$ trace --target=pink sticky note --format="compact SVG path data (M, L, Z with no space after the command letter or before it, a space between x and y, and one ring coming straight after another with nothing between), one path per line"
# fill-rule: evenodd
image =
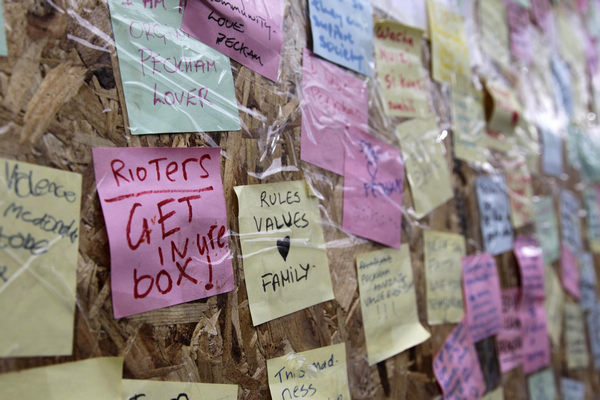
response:
M402 195L404 171L401 153L399 149L373 137L367 134L359 134L349 140L345 158L343 220L343 229L355 234L395 248L401 248Z
M301 147L301 159L338 174L344 174L344 162L345 144L350 136L358 132L366 132L368 128L368 96L366 80L357 79L354 75L331 63L314 56L308 49L304 49L301 104L302 116Z
M544 264L542 250L535 238L527 236L520 236L515 240L514 251L520 268L524 297L543 300L545 297L545 289Z
M273 81L277 81L280 62L280 57L283 39L283 3L279 0L258 0L254 1L232 0L225 1L205 0L187 0L183 18L182 30L220 52Z
M433 365L433 369L437 380L441 387L445 400L473 399L477 399L481 398L486 388L475 348L464 319L456 327L448 337L442 347L434 358Z
M502 374L522 364L522 346L520 310L520 292L518 287L508 289L502 290L502 313L503 323L502 328L498 334L496 340L498 348L500 366Z
M562 242L561 247L561 274L563 287L576 299L579 300L580 296L580 281L577 258L566 244Z
M108 233L111 257L111 283L115 318L122 317L231 291L234 287L233 272L228 242L228 232L224 193L220 173L220 148L93 148L96 182Z
M523 368L526 375L537 371L550 364L550 345L545 308L543 299L524 298L520 308L522 327L523 349Z
M496 334L502 329L502 311L499 279L495 262L490 253L482 253L462 258L463 270L463 279L464 297L466 305L466 320L472 337L475 342Z

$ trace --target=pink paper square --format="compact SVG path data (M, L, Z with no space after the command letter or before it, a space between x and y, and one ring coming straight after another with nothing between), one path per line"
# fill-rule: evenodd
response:
M502 327L502 311L500 289L499 281L496 264L490 253L482 253L462 258L463 270L463 279L464 297L466 305L466 319L472 339L476 342L498 333Z
M346 153L345 162L345 169L343 217L343 229L352 233L395 248L401 248L402 195L404 171L401 153L399 149L373 137L367 134L362 134L352 138Z
M522 352L522 332L520 314L520 292L518 287L502 290L502 310L503 326L497 336L496 341L498 348L500 366L502 374L522 364L523 355Z
M220 172L220 148L93 148L93 154L97 187L105 219L111 254L111 284L115 319L231 291L234 287L233 272L228 242L227 220L224 195Z
M226 2L211 0L187 0L183 18L182 30L211 47L273 81L277 81L283 40L283 3L279 0L258 0L254 1L230 0Z
M302 116L301 147L301 159L338 174L344 174L344 162L345 144L351 136L368 131L368 95L366 81L356 78L352 73L348 72L333 64L314 56L308 49L304 49L301 103Z
M524 300L520 308L522 326L523 348L523 368L526 375L537 371L550 364L550 345L544 301L539 299Z
M568 293L572 295L575 299L579 300L580 296L580 282L578 266L578 261L573 253L565 243L561 243L561 274L563 286Z

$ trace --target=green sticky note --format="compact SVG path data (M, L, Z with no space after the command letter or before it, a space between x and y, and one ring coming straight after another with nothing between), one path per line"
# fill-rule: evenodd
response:
M535 225L537 238L542 248L545 264L550 264L559 258L559 242L556 215L554 209L554 205L553 198L549 196L547 197L541 197L537 199L534 204L535 208Z
M4 18L3 3L4 2L0 1L0 56L7 56L8 54L7 44L6 39L5 25Z
M183 16L183 8L178 0L151 1L109 0L110 10L131 134L167 133L240 130L240 125L229 58L184 33L180 28Z

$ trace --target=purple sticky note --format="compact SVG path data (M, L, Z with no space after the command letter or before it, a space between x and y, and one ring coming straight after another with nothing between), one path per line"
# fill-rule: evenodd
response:
M520 302L520 292L518 287L508 289L502 290L502 315L503 323L502 328L498 334L496 340L498 348L500 366L502 374L522 364L522 350L521 323L519 310Z
M550 364L550 342L548 333L547 320L544 303L543 299L523 298L522 304L520 308L522 327L523 349L523 368L526 375L537 371Z
M520 236L515 239L514 250L520 268L523 291L523 295L528 299L536 299L543 300L545 297L545 289L544 264L542 250L535 238L527 236Z
M313 56L309 49L304 49L301 103L302 116L301 147L301 159L338 174L344 174L344 162L345 144L350 136L368 131L368 94L366 81L357 78L352 74L333 64Z
M279 0L258 0L254 1L232 0L227 1L201 0L188 0L183 17L182 30L211 47L273 81L277 81L280 62L280 57L283 40L283 3Z
M580 296L580 279L578 265L578 260L568 245L564 241L561 245L561 272L562 284L566 291L572 295L575 299L579 300Z
M111 283L115 318L122 317L231 291L234 287L224 193L220 173L220 148L94 148L93 153L96 181L109 239L111 259Z
M433 363L433 368L436 378L442 389L444 399L477 399L481 398L486 389L486 387L479 363L475 348L464 319L456 327L448 337L435 357Z
M401 153L399 149L367 134L358 134L349 141L345 159L343 219L343 229L355 234L395 248L401 248L402 195L404 171Z
M499 279L495 262L490 253L482 253L462 258L463 270L463 279L464 297L466 305L466 320L472 337L475 342L496 334L502 329L502 311Z

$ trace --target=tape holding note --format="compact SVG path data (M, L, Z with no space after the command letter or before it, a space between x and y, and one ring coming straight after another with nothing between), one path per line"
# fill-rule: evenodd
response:
M0 336L0 357L72 355L76 296L76 275L80 232L79 228L81 195L81 175L70 172L0 158L0 280L0 318L2 325Z
M559 259L560 254L560 250L558 230L558 225L554 208L554 199L550 196L545 197L537 197L534 203L535 213L535 224L536 236L538 239L541 246L544 258L544 262L548 265Z
M361 308L369 361L370 366L400 353L425 341L430 337L430 333L424 329L419 320L415 288L408 244L403 244L400 250L390 249L384 249L363 254L357 256L357 268L360 294Z
M93 148L96 181L109 238L111 258L111 282L114 316L118 318L232 291L234 286L224 194L220 172L220 148Z
M131 134L167 133L209 131L232 131L240 129L240 125L229 58L192 38L179 29L183 16L183 10L179 0L151 1L132 1L110 0L109 4L130 128Z
M235 187L239 206L239 221L241 242L244 259L244 272L253 324L258 325L271 320L334 298L318 203L304 180L269 184L241 186Z
M588 368L589 363L587 343L585 332L584 319L583 311L579 304L571 303L565 303L565 310L564 318L565 328L565 337L567 360L567 365L568 369Z
M143 400L147 399L152 400L236 400L238 397L238 386L226 384L213 384L186 382L174 382L143 380L139 380L123 379L122 383L123 387L123 400Z
M241 0L218 1L204 0L189 0L186 5L181 26L182 30L214 49L273 81L277 82L280 63L280 57L283 40L283 26L284 4L279 0L245 2Z
M486 251L494 255L500 254L513 248L513 232L510 219L509 204L507 196L507 189L504 176L500 175L494 176L481 176L476 179L476 188L481 219L481 229Z
M496 341L498 348L500 367L503 374L521 365L523 360L521 330L521 320L519 311L520 307L520 292L518 287L502 290L502 327L497 336Z
M345 344L341 343L308 351L288 355L267 360L267 366L270 394L273 399L306 398L341 400L350 400L348 381Z
M556 385L553 371L549 368L527 377L529 393L529 398L539 400L556 400L557 398Z

